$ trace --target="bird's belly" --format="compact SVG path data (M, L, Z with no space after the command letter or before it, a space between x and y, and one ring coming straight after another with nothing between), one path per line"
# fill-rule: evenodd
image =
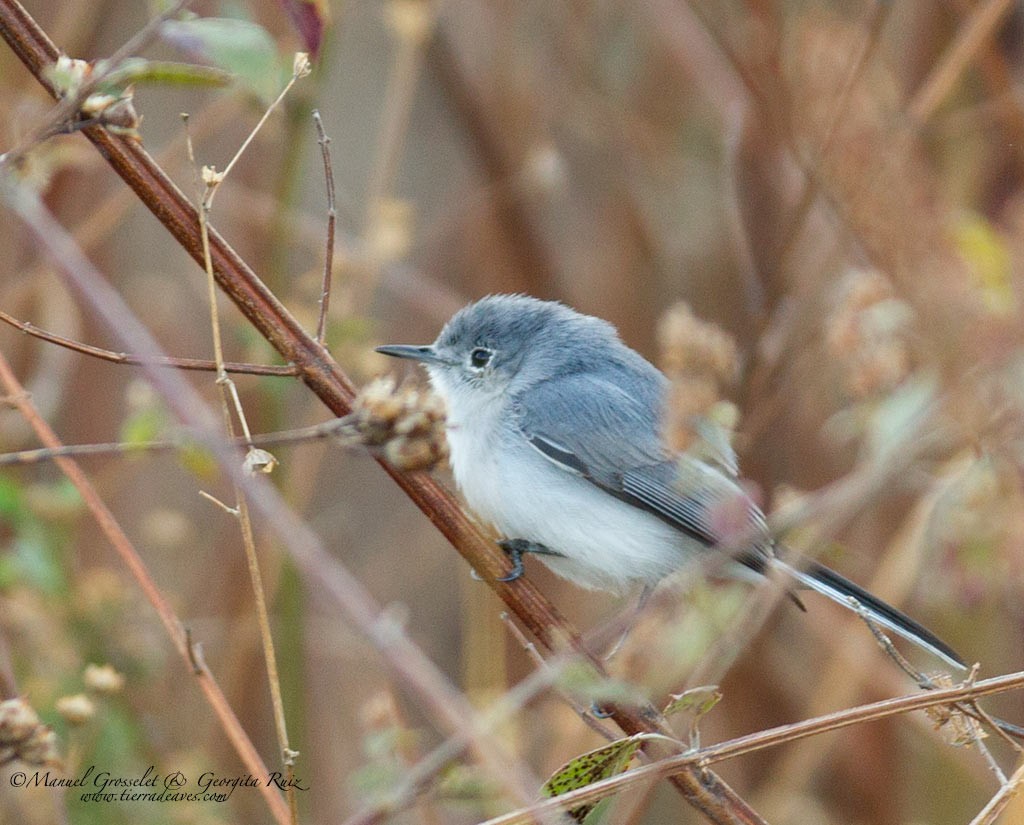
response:
M560 469L528 445L474 452L474 461L465 460L458 435L449 434L454 476L469 506L479 517L493 524L505 537L524 539L544 545L559 556L539 556L554 572L584 587L620 591L637 582L654 583L680 566L701 550L699 544L654 516L613 497L586 480Z

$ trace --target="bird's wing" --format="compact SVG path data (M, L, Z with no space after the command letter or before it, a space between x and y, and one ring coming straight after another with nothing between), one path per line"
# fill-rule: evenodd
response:
M851 610L851 599L875 621L937 655L958 668L965 668L963 661L952 648L914 620L828 568L810 560L799 569L775 557L762 512L728 472L693 455L669 456L661 439L659 417L664 379L655 373L639 383L632 372L629 377L630 393L622 389L622 381L605 380L583 373L535 385L517 406L519 429L535 449L565 471L579 475L616 498L651 513L708 547L750 530L763 538L752 540L736 559L761 574L771 566Z
M622 383L584 372L534 385L516 404L518 425L528 442L549 460L566 471L581 476L610 495L653 514L707 547L752 528L759 530L764 524L759 508L730 476L705 462L686 456L672 456L662 441L660 414L663 404L664 378L653 369L640 380L631 372L628 392ZM761 573L771 552L763 541L737 555L739 560Z

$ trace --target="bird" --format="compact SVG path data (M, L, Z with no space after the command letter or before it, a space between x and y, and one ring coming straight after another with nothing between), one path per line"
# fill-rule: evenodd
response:
M665 442L662 426L669 380L645 358L622 342L613 324L560 303L518 294L497 294L469 303L449 319L432 345L381 345L376 352L421 363L447 410L446 432L453 478L470 509L504 536L499 543L513 563L505 581L523 575L523 555L533 554L558 575L586 589L622 592L639 584L647 590L673 572L724 550L735 533L736 512L741 514L743 546L722 563L739 577L781 576L795 588L813 590L915 644L959 671L968 668L956 650L914 619L823 564L807 558L793 564L769 530L764 514L742 483L731 451L716 461L712 451L673 452Z

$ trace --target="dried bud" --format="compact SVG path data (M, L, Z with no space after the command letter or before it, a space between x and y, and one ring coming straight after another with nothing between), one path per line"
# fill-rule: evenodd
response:
M389 693L381 692L372 696L363 703L359 711L359 721L364 732L371 733L393 729L398 725L400 716L393 697Z
M96 93L89 96L83 103L81 107L81 112L88 117L97 117L112 105L117 102L118 98L114 95L103 93Z
M88 664L84 673L84 682L87 689L95 693L108 695L118 693L123 689L125 682L125 677L109 664L102 665Z
M309 54L305 52L296 52L293 59L293 76L297 78L303 78L309 75L312 70L309 58Z
M60 55L53 65L47 71L48 77L53 84L57 92L62 96L75 93L92 73L92 66L86 61L70 57L66 55Z
M95 715L95 706L93 702L87 695L81 693L61 697L56 700L56 711L71 725L81 725L91 720Z
M224 174L217 171L215 167L204 165L201 169L200 176L202 181L207 188L218 186L223 180Z
M276 467L278 462L275 456L269 452L265 450L257 448L250 448L247 453L244 461L243 468L249 475L264 474L271 474Z
M443 404L437 396L429 392L411 387L397 387L393 378L385 377L373 381L364 388L355 401L349 423L358 436L360 442L368 446L382 448L386 459L399 469L410 471L432 468L447 459L448 449L445 434L445 416Z
M0 745L8 745L21 743L28 739L31 735L41 724L39 717L31 706L23 698L15 698L0 702Z
M108 93L95 93L87 97L83 103L80 110L85 117L97 120L112 131L119 134L136 135L136 129L140 125L141 119L134 108L133 101L134 87L128 87L117 95Z

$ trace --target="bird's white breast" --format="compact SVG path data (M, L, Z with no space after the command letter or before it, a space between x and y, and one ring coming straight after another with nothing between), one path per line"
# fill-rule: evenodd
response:
M557 466L532 447L523 435L511 427L504 404L486 403L475 405L449 401L448 435L454 478L471 509L508 538L524 539L544 545L562 557L538 556L558 574L585 587L620 591L635 582L653 583L682 565L700 546L659 519L608 494L585 479Z

